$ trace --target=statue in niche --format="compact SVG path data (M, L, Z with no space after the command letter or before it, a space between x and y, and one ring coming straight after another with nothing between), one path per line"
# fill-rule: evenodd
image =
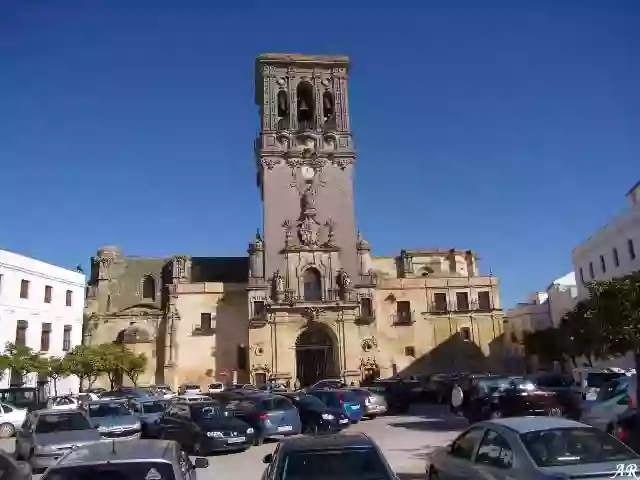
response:
M284 283L284 279L281 275L279 270L276 270L273 277L274 283L274 285L276 292L283 292L285 288Z
M318 226L312 217L307 216L299 223L299 237L301 244L307 246L311 246L317 244L318 238Z
M351 280L348 274L344 269L340 269L338 273L338 285L341 292L345 292L349 287L351 284Z

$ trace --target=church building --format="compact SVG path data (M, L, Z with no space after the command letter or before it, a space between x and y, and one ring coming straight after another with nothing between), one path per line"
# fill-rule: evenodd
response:
M126 256L119 247L102 247L92 261L92 271L89 283L85 343L120 342L150 358L148 369L139 383L166 383L174 387L187 382L206 384L212 381L262 383L271 378L309 385L320 379L341 377L348 383L371 376L412 375L450 371L477 371L502 368L503 321L497 277L480 275L476 254L470 250L448 249L402 250L397 257L373 257L371 246L357 228L354 210L353 175L356 159L348 105L349 58L345 57L290 54L264 54L256 59L256 98L262 123L255 147L264 223L249 246L247 257L194 257L179 255L161 259Z

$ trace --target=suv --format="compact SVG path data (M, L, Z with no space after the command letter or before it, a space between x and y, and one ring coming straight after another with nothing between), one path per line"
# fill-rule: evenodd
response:
M208 467L208 460L204 458L198 458L192 463L188 455L180 449L176 442L156 440L138 440L127 442L101 442L88 445L73 450L60 459L58 463L47 470L41 480L109 480L125 478L137 478L151 480L196 480L195 469Z

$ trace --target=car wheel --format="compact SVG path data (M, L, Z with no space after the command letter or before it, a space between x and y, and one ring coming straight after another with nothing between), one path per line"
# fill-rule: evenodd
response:
M8 423L5 423L0 425L0 438L9 438L13 436L15 432L15 428L12 424Z

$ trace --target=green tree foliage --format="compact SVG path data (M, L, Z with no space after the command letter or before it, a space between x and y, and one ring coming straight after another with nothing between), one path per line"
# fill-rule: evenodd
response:
M58 395L57 386L58 379L68 376L70 373L70 363L67 358L53 357L46 358L42 357L41 360L38 373L42 376L50 379L52 383L54 393L54 397Z
M8 342L5 347L5 351L4 355L7 359L7 367L18 374L22 384L22 380L27 373L38 372L42 369L43 362L45 361L41 354L26 346L16 345L14 343Z
M123 370L133 384L137 386L137 384L139 377L145 370L147 366L148 360L144 353L136 354L127 350L128 354L123 365Z
M91 388L97 379L105 370L105 364L99 346L87 345L79 345L65 355L65 361L68 362L69 373L77 376L80 379L81 389L86 381L88 388Z

